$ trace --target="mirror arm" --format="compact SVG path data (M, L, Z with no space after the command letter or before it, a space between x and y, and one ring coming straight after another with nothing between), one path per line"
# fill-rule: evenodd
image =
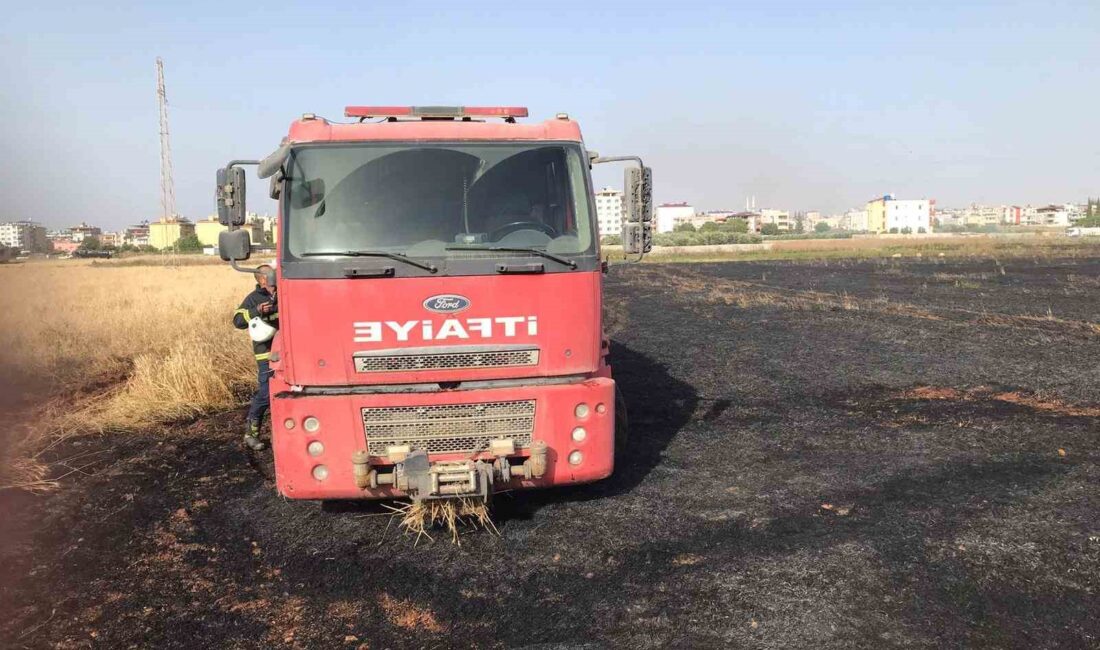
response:
M239 266L237 260L230 260L230 267L239 272L250 274L254 274L260 271L259 266L253 268L243 267Z
M589 161L593 164L599 164L613 162L623 162L634 161L638 163L639 167L644 167L644 164L642 160L639 156L600 156L594 158Z

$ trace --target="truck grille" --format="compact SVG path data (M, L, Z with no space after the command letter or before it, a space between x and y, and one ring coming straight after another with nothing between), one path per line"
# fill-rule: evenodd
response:
M371 355L361 354L354 356L355 371L362 373L375 372L410 371L444 369L460 369L529 366L538 365L539 351L536 347L528 349L472 351L433 353L399 354Z
M374 456L385 456L389 446L407 445L412 449L421 449L429 453L474 452L486 450L493 439L511 438L517 447L529 447L534 427L535 400L522 400L461 404L419 406L363 408L362 413L369 453Z

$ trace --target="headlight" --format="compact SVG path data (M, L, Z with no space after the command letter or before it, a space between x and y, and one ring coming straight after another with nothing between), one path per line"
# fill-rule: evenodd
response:
M585 440L587 435L586 430L582 427L577 427L572 430L571 438L576 442L581 442Z
M318 481L324 481L328 476L328 471L326 465L317 465L313 467L312 474L314 479Z
M324 453L324 446L322 442L315 440L307 444L307 451L310 455L315 457L319 456Z
M587 404L583 403L578 403L575 408L575 414L576 418L581 419L586 418L589 414L589 408Z
M568 462L572 465L579 465L583 460L583 454L579 451L574 451L569 454L568 458Z
M284 419L284 427L288 430L294 429L295 425L295 421L291 418Z
M320 422L315 416L310 416L304 419L303 424L304 429L308 432L313 433L319 430L320 426Z

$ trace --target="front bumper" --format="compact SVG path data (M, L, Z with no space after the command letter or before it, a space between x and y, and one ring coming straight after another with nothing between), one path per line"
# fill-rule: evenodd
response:
M391 485L361 488L357 485L355 462L369 455L362 412L364 408L409 407L526 400L536 400L532 440L546 443L546 470L540 478L519 476L493 482L492 491L538 488L596 481L611 475L613 468L615 407L613 379L598 377L568 384L511 386L506 388L409 393L315 396L294 395L272 389L283 396L272 398L271 405L276 484L280 494L293 499L376 499L406 496L405 492ZM432 464L477 459L493 462L494 456L487 451L478 453L439 453L428 456ZM385 458L369 456L371 468L380 472L393 471ZM510 458L511 463L521 463L530 456L530 447L521 447ZM304 426L306 418L315 418L320 425L312 432ZM582 426L586 433L582 441L573 440L573 430ZM586 417L575 416L578 403L589 406Z

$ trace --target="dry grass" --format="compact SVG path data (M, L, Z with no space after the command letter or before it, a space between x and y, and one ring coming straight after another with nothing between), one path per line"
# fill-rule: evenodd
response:
M1068 404L1059 400L1019 391L996 391L987 387L981 386L972 389L964 390L948 387L926 386L917 386L901 392L898 396L903 399L961 401L995 401L1007 403L1062 417L1100 417L1100 407Z
M484 499L463 497L446 499L416 501L396 507L387 506L399 520L400 527L409 535L414 535L417 544L422 537L433 539L428 531L434 528L439 528L450 534L453 543L460 544L459 536L461 527L478 528L478 527L498 533L497 529L491 519L488 505Z
M252 286L252 279L222 265L182 264L167 258L161 266L121 264L72 260L0 266L0 368L5 396L3 405L29 426L10 428L6 448L23 461L0 463L0 472L13 474L0 479L0 485L48 481L40 466L26 461L59 436L75 432L135 429L236 406L253 380L254 368L247 337L231 327L231 312Z
M381 595L379 603L389 623L406 630L422 630L432 633L442 633L444 629L430 609L419 606L409 600L397 600L385 592Z

